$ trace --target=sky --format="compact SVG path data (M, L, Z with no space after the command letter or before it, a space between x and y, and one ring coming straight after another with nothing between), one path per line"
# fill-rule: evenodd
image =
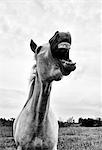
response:
M57 117L59 119L65 120L73 116L76 120L80 117L86 118L91 117L96 118L101 117L102 113L101 76L101 1L97 0L64 0L63 2L60 0L1 0L0 3L0 117L10 118L14 117L14 119L18 115L25 103L29 92L29 79L32 66L35 62L33 53L30 48L30 40L32 39L38 44L36 45L41 45L48 42L48 41L53 35L57 30L65 32L70 31L72 38L72 44L70 53L70 57L76 64L76 70L69 75L58 82L53 82L51 94L51 106Z

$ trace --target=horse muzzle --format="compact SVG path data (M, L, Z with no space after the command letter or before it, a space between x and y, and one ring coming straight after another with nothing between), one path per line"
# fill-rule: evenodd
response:
M73 71L76 69L76 63L74 63L70 60L66 60L62 59L63 60L59 60L60 64L60 69L63 75L67 76L68 75Z

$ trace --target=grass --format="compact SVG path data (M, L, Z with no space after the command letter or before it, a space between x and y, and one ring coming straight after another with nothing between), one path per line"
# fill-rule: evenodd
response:
M16 150L16 148L14 147L16 147L12 134L12 127L8 127L5 126L1 127L0 128L0 150Z
M91 128L93 127L88 128L90 127L70 127L68 128L60 128L59 133L58 150L102 150L102 127L97 127L97 128L95 127Z
M68 127L64 128L60 128L59 131L58 148L58 150L102 150L102 127L71 127ZM0 150L16 150L16 146L14 142L14 140L12 136L12 127L0 127Z

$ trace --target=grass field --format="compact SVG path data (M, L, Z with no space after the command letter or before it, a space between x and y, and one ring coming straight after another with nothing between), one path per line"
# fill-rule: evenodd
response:
M65 128L60 128L59 131L58 148L58 150L102 150L102 127L92 127L94 128L88 127L69 127ZM0 150L16 150L16 149L13 137L12 136L12 127L0 127Z

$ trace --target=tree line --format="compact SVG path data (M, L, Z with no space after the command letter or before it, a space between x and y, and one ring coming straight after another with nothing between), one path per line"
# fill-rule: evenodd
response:
M0 118L0 126L13 126L13 123L15 119L13 118L8 119L2 118Z
M80 126L91 127L98 127L102 126L102 119L100 118L95 119L89 118L87 119L79 118L79 121L78 121L80 125Z
M58 121L59 127L64 127L73 126L77 127L81 126L86 127L98 127L102 126L102 119L100 118L95 119L89 118L85 119L87 118L83 119L84 118L79 118L77 124L73 118L72 116L72 119L68 119L68 120L64 122L65 121Z
M74 126L79 127L77 126L91 127L98 127L102 126L102 119L100 118L95 119L89 118L86 119L85 117L85 119L81 118L79 118L77 124L75 121L73 117L70 118L66 121L58 121L59 127L65 127ZM8 119L2 118L0 118L0 126L13 126L13 123L15 119L13 118Z

